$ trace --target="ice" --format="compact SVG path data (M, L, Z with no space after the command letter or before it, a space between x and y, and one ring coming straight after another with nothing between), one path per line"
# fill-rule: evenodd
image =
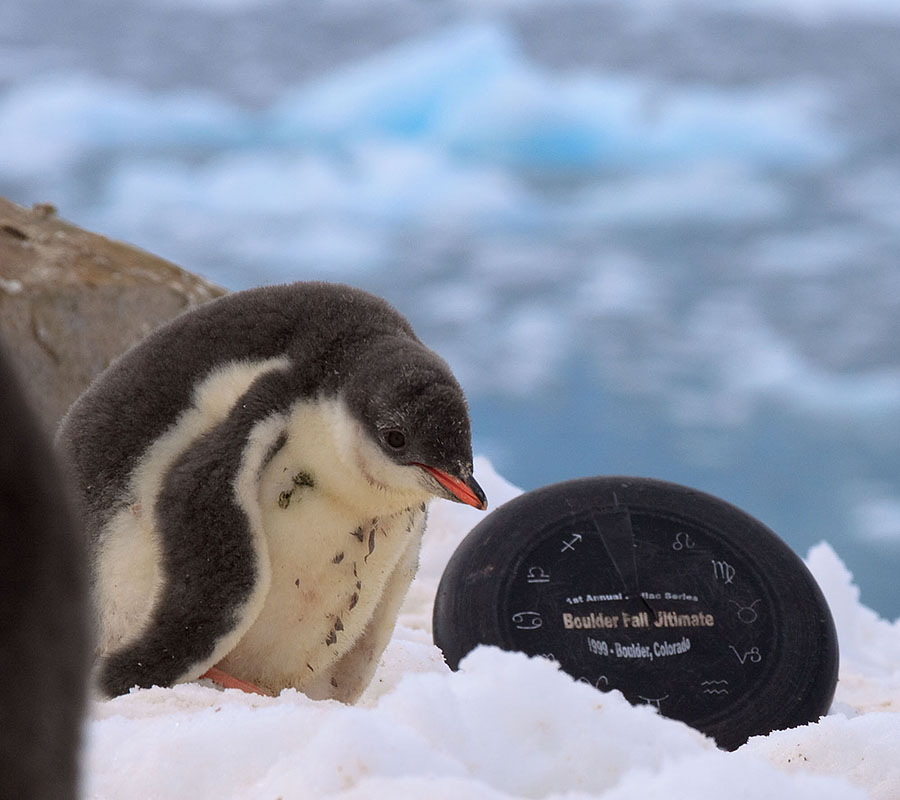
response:
M479 86L514 68L517 59L513 43L502 29L489 26L466 27L434 37L402 45L373 58L355 64L286 94L271 110L273 136L280 142L321 137L333 141L362 133L379 138L418 138L440 127L442 118L470 92L472 85Z
M892 0L794 0L785 3L778 0L739 0L733 7L746 13L753 14L778 15L796 18L806 22L820 24L827 21L858 20L878 22L896 20L900 9Z
M212 95L180 92L157 96L136 90L130 86L77 75L44 77L22 82L0 97L0 145L3 151L0 174L4 179L30 177L51 170L68 169L96 154L127 146L139 151L177 147L188 148L233 145L246 138L247 131L239 110Z
M437 500L433 505L424 542L421 568L375 677L358 705L351 707L332 701L312 701L290 689L274 699L198 684L140 690L92 705L86 749L85 797L129 799L193 797L397 800L402 797L569 800L690 797L694 800L793 798L797 800L893 800L900 792L900 770L895 754L900 728L896 702L900 692L900 630L861 605L849 572L827 543L812 549L808 561L834 612L842 648L841 680L833 713L817 723L752 739L732 754L717 750L710 740L681 723L660 717L650 706L631 706L618 692L602 693L559 672L554 662L480 647L463 659L459 673L450 672L430 639L430 608L444 564L467 532L482 516L473 509ZM477 458L475 474L496 506L520 493L500 476L485 458Z
M549 69L528 58L508 25L470 21L409 41L286 89L269 105L254 108L192 90L150 92L84 75L42 76L22 82L0 97L0 179L32 186L85 226L136 242L234 289L303 277L359 281L391 270L403 242L442 239L470 243L466 284L482 308L503 309L447 341L448 357L474 392L526 393L551 388L582 342L567 319L566 304L597 289L597 278L560 246L557 236L590 240L606 230L683 225L775 224L788 212L791 200L766 171L828 162L841 151L840 137L824 121L832 99L811 80L722 92L704 84L667 85L622 74ZM711 364L723 388L707 403L721 422L741 422L773 391L788 403L852 405L860 396L890 404L898 400L892 380L862 379L850 394L815 374L796 391L777 392L777 374L734 380L724 347L703 341L696 353L680 352L673 368L688 373ZM778 333L762 321L745 346L774 346L786 356L782 385L804 368ZM644 359L626 358L608 368L629 385L649 385ZM678 385L655 388L679 423L692 415ZM576 181L563 192L547 192L531 180L535 174L571 175ZM692 317L705 318L701 305L658 344L692 338ZM422 258L412 265L412 292L431 269ZM446 309L427 321L437 328L447 323ZM586 350L603 350L607 342L583 341ZM434 308L441 286L425 289Z
M624 77L549 72L529 62L504 26L471 23L404 45L289 90L270 107L251 112L210 94L187 90L153 94L83 75L43 76L17 85L0 98L0 143L10 158L3 161L2 178L29 176L49 166L70 168L95 153L126 147L179 153L202 145L208 151L252 148L276 158L279 151L311 146L328 151L343 143L420 142L454 160L545 169L649 168L673 161L704 161L734 158L758 164L813 161L834 155L840 145L834 134L816 125L828 102L816 87L790 85L727 93L703 87L675 90ZM243 164L235 162L238 178ZM280 182L290 186L290 175Z
M231 14L251 13L259 9L280 4L284 0L152 0L154 5L164 9L170 8L177 9L199 10L205 12L224 15Z
M712 160L705 163L661 169L648 174L633 174L590 187L578 195L567 215L585 225L642 225L648 228L668 224L698 224L773 221L786 212L787 200L779 189L763 177L733 163Z
M77 73L65 76L41 75L18 83L0 97L0 180L28 187L89 228L137 243L234 289L303 277L372 282L396 266L410 276L400 291L429 295L428 307L441 309L424 323L453 333L442 346L473 392L527 393L552 388L571 358L629 344L575 335L567 305L596 291L598 280L576 253L598 249L606 232L679 226L776 224L789 212L792 200L770 176L771 170L825 164L842 152L841 137L826 121L834 99L812 79L723 91L702 83L669 84L623 74L551 69L529 58L509 25L474 20L446 27L284 89L274 102L254 108L198 90L152 91ZM832 404L841 413L858 401L897 405L896 382L872 376L832 381L828 374L806 376L788 341L757 315L760 323L743 344L780 352L782 374L735 380L725 347L703 341L697 350L677 353L671 370L685 375L712 366L715 397L699 399L721 423L741 423L772 393L788 404ZM419 286L437 272L424 256L403 264L405 242L457 241L467 247L450 273L466 272L465 284L481 309L499 309L461 333L448 324L449 308L440 308L440 286ZM625 385L652 387L677 423L696 416L681 388L647 375L647 360L625 352L622 360L605 368ZM703 304L678 319L662 318L652 360L659 362L670 341L693 340L693 319L706 319ZM561 191L546 190L534 176L569 176L573 182ZM667 265L649 263L644 272L659 284ZM773 368L771 356L752 352L753 363ZM793 377L801 378L799 391L777 391ZM617 313L596 303L594 318ZM659 285L644 287L645 296L664 294ZM599 271L608 252L593 258ZM567 238L583 242L569 252ZM627 327L615 336L634 339ZM238 0L217 7L239 8Z
M880 543L895 545L900 544L900 499L875 488L860 499L855 509L856 520L861 538Z
M646 265L630 253L624 252L618 254L612 253L594 266L588 279L582 287L574 305L578 312L587 318L624 315L651 316L661 308L657 282L648 274Z
M530 65L504 27L471 23L393 50L375 58L353 65L283 97L272 110L272 135L278 141L344 141L362 138L427 141L457 157L511 166L558 170L611 169L625 166L642 169L670 161L740 158L763 164L815 160L833 155L840 145L833 136L812 126L824 100L813 86L775 86L762 91L721 93L707 88L674 92L623 77L552 73Z
M810 24L819 24L844 20L853 21L889 22L896 19L900 13L900 7L891 0L736 0L728 4L728 11L740 14L787 18ZM717 9L723 8L713 0L634 0L630 9L638 14L652 15L658 19L703 7ZM478 8L487 5L492 8L506 10L523 4L524 0L457 0L462 3ZM564 6L573 4L571 0L557 0L556 6ZM587 0L601 6L605 4L604 0ZM541 0L527 0L528 4L534 4ZM184 2L196 2L199 0L180 0Z

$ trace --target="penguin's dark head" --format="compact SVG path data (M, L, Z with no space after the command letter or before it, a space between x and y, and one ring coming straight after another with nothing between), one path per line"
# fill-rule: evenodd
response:
M445 362L417 341L392 337L367 350L365 360L357 365L344 397L347 407L382 454L395 464L417 470L416 479L433 494L482 509L488 507L484 492L473 477L470 423L464 394Z

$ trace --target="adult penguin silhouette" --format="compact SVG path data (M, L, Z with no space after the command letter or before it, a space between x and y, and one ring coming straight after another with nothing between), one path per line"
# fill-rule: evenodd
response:
M77 796L78 756L82 716L87 692L90 648L86 549L69 490L49 440L28 403L24 391L7 355L0 349L0 797L30 800L68 800Z

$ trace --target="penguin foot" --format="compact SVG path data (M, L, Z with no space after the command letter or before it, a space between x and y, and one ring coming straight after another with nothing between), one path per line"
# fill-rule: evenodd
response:
M232 688L239 689L248 693L254 693L266 696L273 696L251 683L243 681L234 677L215 667L210 667L200 678L207 678L223 688Z

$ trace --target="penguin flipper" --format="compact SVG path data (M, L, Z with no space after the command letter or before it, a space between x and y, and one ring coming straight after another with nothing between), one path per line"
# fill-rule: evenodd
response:
M138 637L105 656L100 663L98 685L109 697L125 693L132 687L167 686L196 679L225 656L252 625L261 608L269 586L270 572L265 539L240 503L235 489L242 470L249 469L243 456L246 434L227 419L187 448L167 472L152 511L160 536L163 585L149 620Z

